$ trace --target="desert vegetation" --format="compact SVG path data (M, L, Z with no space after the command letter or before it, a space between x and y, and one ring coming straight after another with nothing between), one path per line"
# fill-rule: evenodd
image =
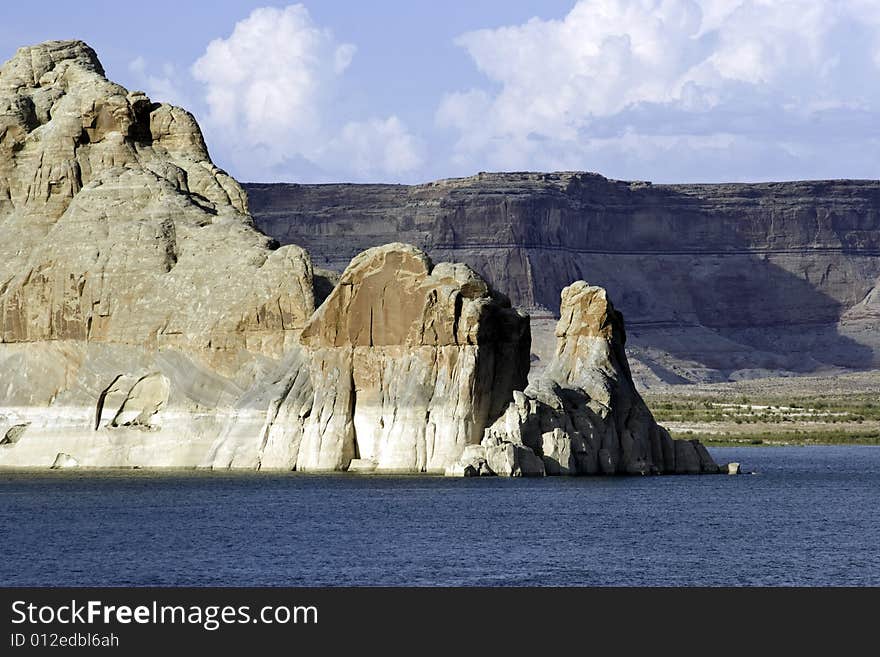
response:
M865 392L850 393L831 390L825 394L814 391L779 392L750 394L735 390L716 389L698 391L692 389L647 393L646 399L657 420L666 426L675 438L697 438L708 444L719 445L853 444L880 444L880 396Z

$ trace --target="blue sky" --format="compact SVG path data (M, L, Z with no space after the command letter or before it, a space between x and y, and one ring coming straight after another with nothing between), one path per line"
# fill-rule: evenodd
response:
M7 60L19 46L49 39L82 38L96 49L111 79L148 92L153 99L184 105L198 117L215 161L241 180L417 182L490 170L592 170L612 177L660 182L877 177L880 109L880 4L871 0L481 0L445 3L423 1L189 2L158 0L145 4L80 0L76 2L8 3L0 29L0 58Z

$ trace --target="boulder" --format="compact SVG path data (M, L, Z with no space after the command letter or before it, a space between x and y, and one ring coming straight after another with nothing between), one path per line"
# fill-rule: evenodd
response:
M514 473L519 471L519 468L515 445L510 443L491 444L486 446L486 450L488 467L499 476L514 476Z
M353 473L370 473L375 471L377 463L369 459L352 459L349 464L347 471Z
M79 462L73 457L68 454L59 452L51 466L51 469L61 469L74 468L79 466Z
M567 433L558 427L554 427L552 430L542 434L542 446L541 451L547 475L564 475L571 474L577 471L577 462L573 449L573 441Z
M486 450L487 460L487 466L498 476L528 477L545 475L545 464L541 457L537 456L530 448L524 445L506 442L487 436L483 442Z
M28 424L16 424L7 429L2 439L0 439L0 446L8 445L11 446L17 443L24 433L27 428Z
M472 477L479 476L479 470L472 464L471 464L458 461L446 466L443 474L447 477Z
M517 466L514 470L512 476L533 477L540 477L546 474L544 461L528 447L524 446L515 446L516 462Z

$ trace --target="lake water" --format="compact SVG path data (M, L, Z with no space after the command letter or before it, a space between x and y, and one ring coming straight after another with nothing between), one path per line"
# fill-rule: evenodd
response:
M627 478L466 479L206 473L96 472L0 472L0 584L7 585L671 585L880 585L880 447L715 448L711 451L719 462L738 461L758 475Z

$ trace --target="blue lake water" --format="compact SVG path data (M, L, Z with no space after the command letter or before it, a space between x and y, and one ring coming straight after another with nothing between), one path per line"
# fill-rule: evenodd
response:
M206 473L104 472L0 472L0 585L490 585L880 585L880 447L715 448L711 451L719 462L738 461L758 475L627 478L466 479Z

